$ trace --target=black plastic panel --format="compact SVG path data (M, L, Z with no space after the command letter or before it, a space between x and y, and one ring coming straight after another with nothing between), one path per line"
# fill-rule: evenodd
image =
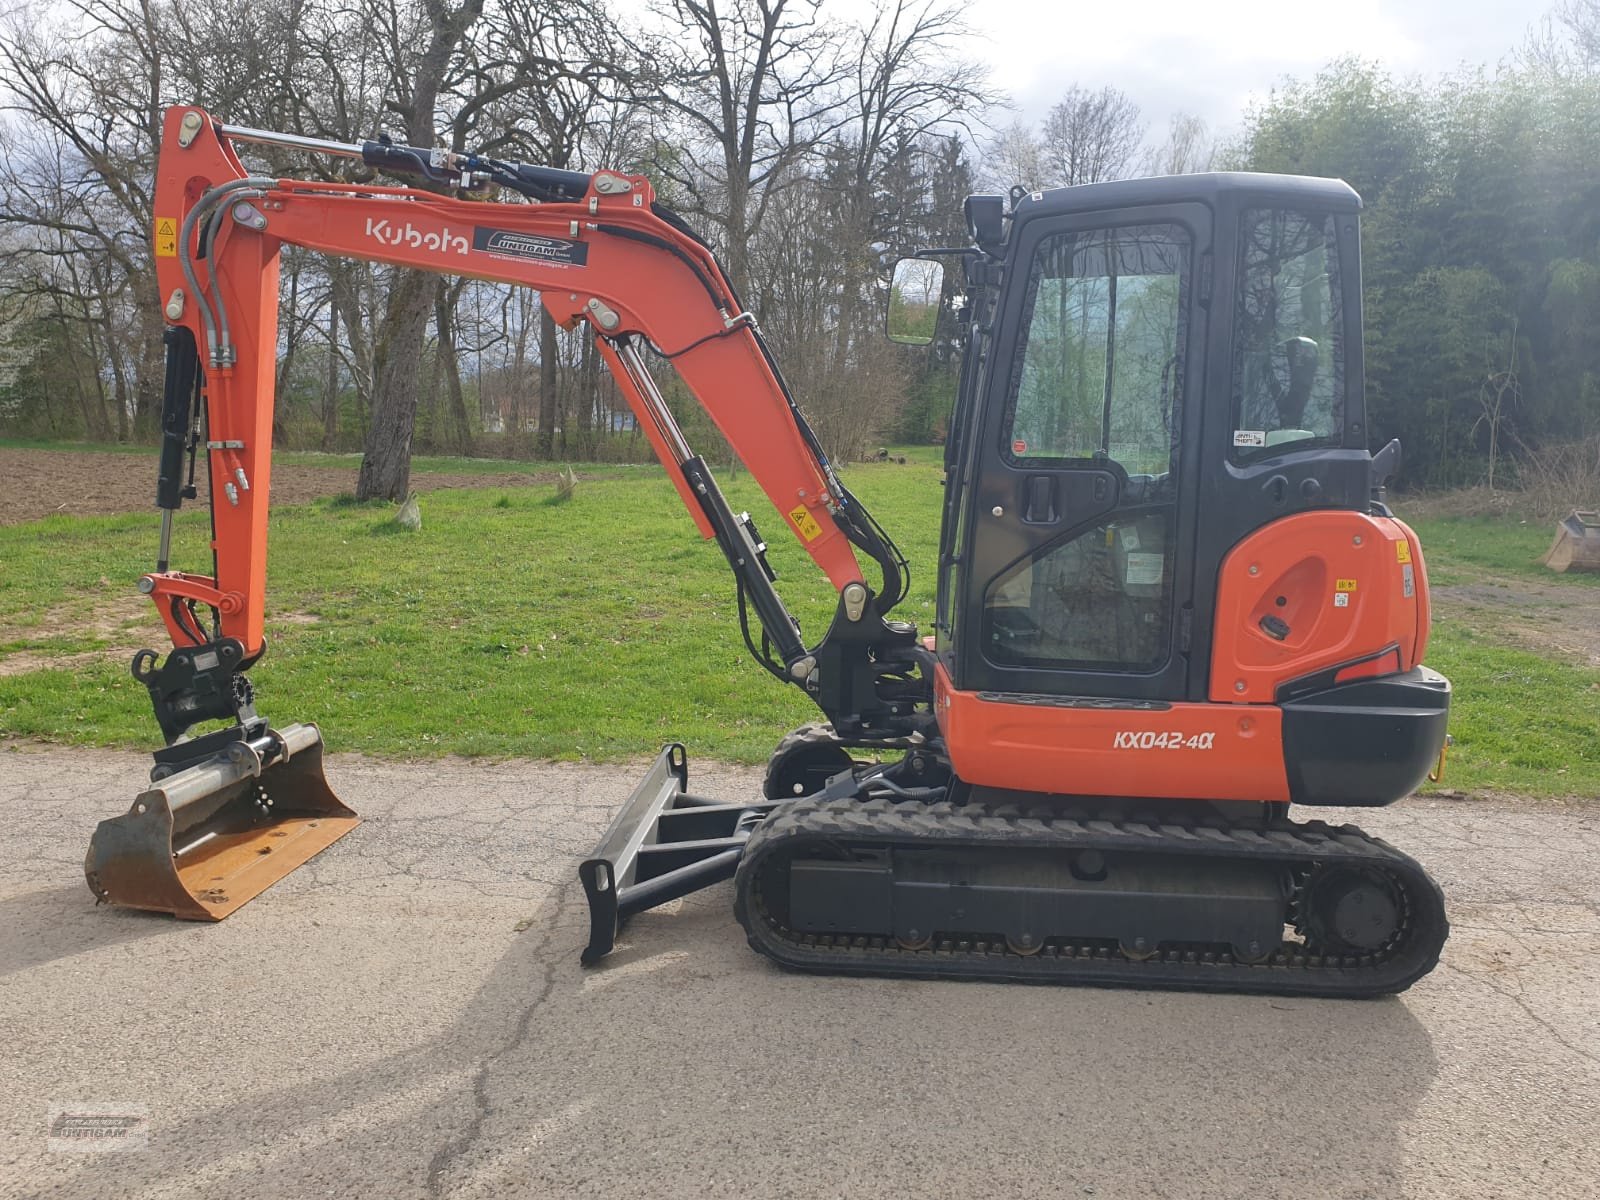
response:
M1448 679L1424 666L1402 674L1341 685L1284 703L1282 733L1286 769L1292 802L1310 805L1383 806L1403 798L1422 783L1438 761L1446 738L1451 689Z

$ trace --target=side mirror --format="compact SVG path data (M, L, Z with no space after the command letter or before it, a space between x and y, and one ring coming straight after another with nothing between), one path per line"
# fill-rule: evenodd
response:
M887 336L890 341L908 345L929 345L934 340L943 290L944 268L942 263L928 259L902 258L895 263L890 289L887 318Z
M969 234L976 245L986 250L999 246L1004 241L1005 197L997 195L969 195L964 202L963 210Z

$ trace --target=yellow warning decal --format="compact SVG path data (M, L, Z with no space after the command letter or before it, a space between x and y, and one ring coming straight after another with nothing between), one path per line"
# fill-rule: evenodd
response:
M1398 562L1403 564L1412 562L1411 550L1408 540L1402 539L1395 543Z
M804 506L796 506L788 515L803 539L808 543L819 537L823 529Z
M157 257L175 257L177 253L178 221L173 217L157 217L155 221L154 242L154 252Z
M1345 592L1352 592L1357 590L1358 584L1357 579L1344 578L1336 579L1336 591Z

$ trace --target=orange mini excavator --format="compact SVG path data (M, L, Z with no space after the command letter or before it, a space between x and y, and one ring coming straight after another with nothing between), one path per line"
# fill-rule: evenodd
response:
M1401 990L1434 967L1448 930L1440 890L1413 860L1349 825L1290 820L1290 806L1381 806L1404 797L1424 779L1445 745L1449 682L1421 665L1430 621L1419 540L1382 500L1399 446L1369 455L1363 385L1357 195L1333 180L1210 173L968 199L969 246L923 251L898 263L890 290L891 334L912 342L960 334L966 350L949 438L933 636L889 615L908 587L906 561L823 456L760 333L707 246L634 175L567 171L381 142L347 145L229 126L192 107L166 114L156 189L154 251L168 329L157 568L143 577L174 644L134 659L166 738L149 791L94 836L87 877L101 899L217 920L355 825L323 780L315 726L273 727L256 712L244 672L261 655L280 248L284 245L535 288L560 324L586 324L702 535L716 540L734 575L743 640L766 671L811 696L825 718L777 745L761 798L721 804L689 793L683 748L664 751L580 872L592 914L585 963L604 957L630 914L733 876L735 915L759 953L795 970L1364 996ZM839 594L831 627L809 643L781 601L754 521L732 510L668 410L647 366L646 349L674 367ZM250 142L346 156L425 188L253 175L239 153ZM171 513L189 495L200 450L210 479L212 574L170 570ZM944 261L960 261L964 283L944 283Z

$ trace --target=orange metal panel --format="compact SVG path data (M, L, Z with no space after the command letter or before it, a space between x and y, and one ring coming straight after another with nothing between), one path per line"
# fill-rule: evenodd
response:
M1426 583L1414 538L1398 521L1350 511L1319 511L1288 516L1264 527L1242 540L1224 560L1219 575L1210 682L1210 700L1223 703L1271 704L1281 683L1375 654L1392 645L1399 646L1399 670L1410 670L1419 660L1427 622ZM1288 630L1276 638L1268 627L1274 618ZM1409 595L1405 568L1412 567Z
M1254 706L1177 703L1163 709L1079 707L1013 702L954 689L942 662L935 672L935 712L957 775L973 784L1035 792L1070 795L1276 802L1289 800L1281 738L1281 710L1274 705Z

